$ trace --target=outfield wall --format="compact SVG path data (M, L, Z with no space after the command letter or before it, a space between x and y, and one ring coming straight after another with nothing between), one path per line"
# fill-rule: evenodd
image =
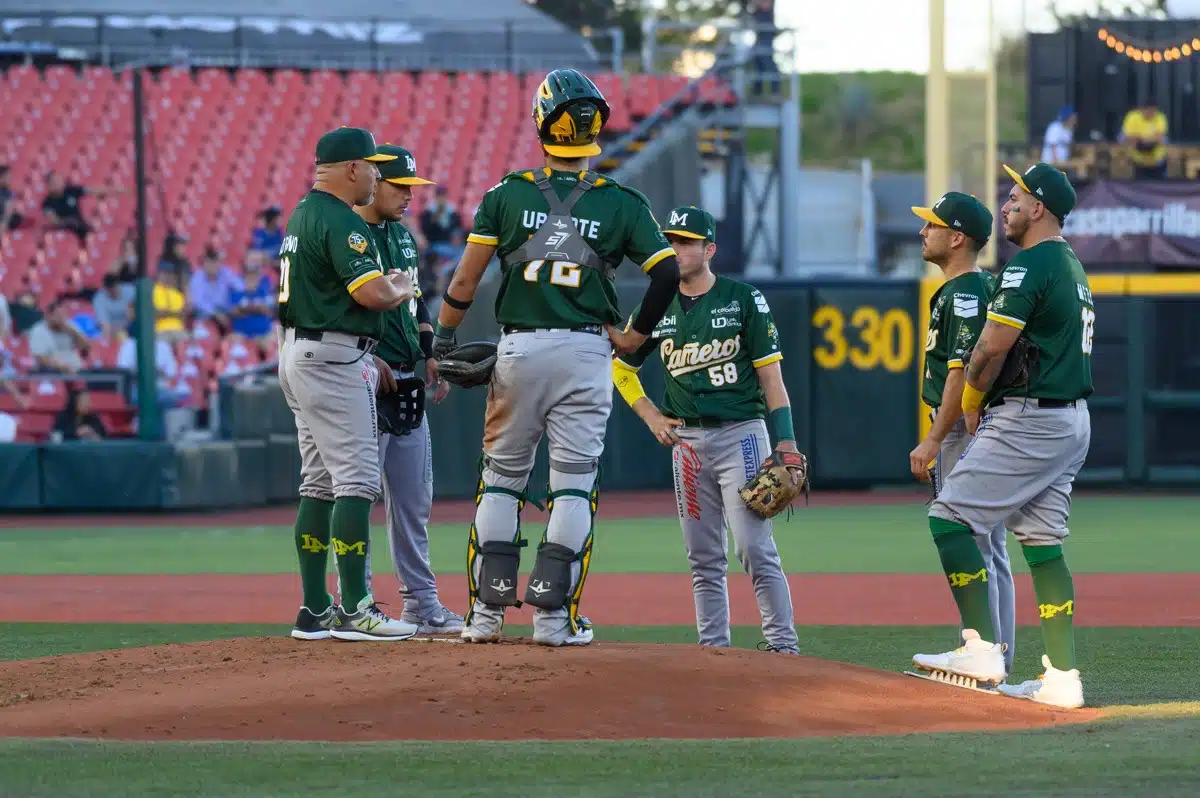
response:
M929 421L918 397L929 299L939 283L928 282L829 282L781 283L763 287L783 342L783 370L794 410L798 444L812 459L814 488L840 489L913 484L906 457ZM247 507L295 501L300 465L292 417L273 378L260 385L227 388L221 419L223 441L177 445L126 441L0 446L0 510L97 510ZM1092 400L1093 447L1080 481L1121 485L1200 483L1200 363L1194 351L1200 275L1105 275L1092 278L1097 310L1093 355L1097 394ZM438 498L472 498L475 492L486 390L454 390L443 404L427 406L433 436L435 491ZM602 467L603 490L670 490L670 454L653 440L638 418L618 398L611 415ZM496 337L495 325L474 312L459 335L461 341ZM662 370L653 360L641 372L650 397L662 395ZM530 483L533 492L543 491L548 477L544 442ZM620 284L622 307L633 307L644 288L641 281ZM493 286L475 304L489 308Z

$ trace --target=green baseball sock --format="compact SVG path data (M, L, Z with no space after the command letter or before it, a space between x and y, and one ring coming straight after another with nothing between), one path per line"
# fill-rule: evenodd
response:
M370 515L373 502L359 497L339 497L334 501L331 525L334 550L337 555L337 565L339 574L342 604L347 612L353 613L362 599L369 594L366 577L367 555L366 550L370 532Z
M1061 671L1076 668L1073 622L1074 606L1073 577L1065 561L1061 545L1045 546L1023 546L1022 550L1030 569L1038 606L1045 651L1053 666Z
M962 524L935 517L929 517L929 524L946 575L959 610L963 628L976 630L985 641L996 642L989 605L986 569L982 555L968 527Z
M318 615L330 606L332 599L326 588L326 577L330 537L330 521L335 503L308 497L301 497L295 527L295 541L302 584L304 606Z

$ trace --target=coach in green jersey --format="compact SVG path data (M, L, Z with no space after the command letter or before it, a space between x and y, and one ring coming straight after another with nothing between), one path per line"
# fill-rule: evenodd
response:
M379 175L377 166L396 157L378 153L373 136L365 129L344 127L323 135L316 145L316 182L289 217L280 254L279 317L282 329L279 363L280 386L295 417L302 463L299 511L294 532L305 598L291 635L297 639L398 640L413 636L418 627L391 619L376 606L367 585L366 555L371 507L380 492L375 394L380 373L373 352L384 330L384 314L412 298L411 286L403 272L385 277L371 231L352 208L372 203ZM324 585L329 546L335 550L343 606L335 606Z
M1000 685L1005 694L1062 707L1083 706L1082 682L1075 663L1073 578L1063 555L1073 480L1085 461L1090 443L1090 419L1086 399L1092 392L1091 359L1095 310L1085 270L1062 235L1062 226L1077 198L1066 175L1049 164L1038 163L1021 173L1006 168L1015 183L1002 210L1005 236L1022 249L1004 267L988 310L987 321L969 361L962 402L968 430L976 436L929 510L930 524L962 616L965 645L950 653L914 657L916 665L999 683L1007 673L986 612L986 586L977 577L983 565L978 549L970 543L971 534L982 535L1004 521L1023 547L1037 599L1045 649L1043 678L1018 685Z
M949 192L930 207L912 207L913 213L925 223L921 229L923 259L941 268L945 281L931 299L930 324L926 339L922 399L930 408L932 423L929 433L910 454L910 469L919 480L929 479L935 497L940 485L957 465L970 440L961 407L966 359L982 331L993 280L976 265L977 256L992 235L993 215L977 198L958 192ZM987 534L974 537L985 563L989 607L998 642L1003 643L1006 667L1011 667L1015 649L1015 591L1008 552L1006 528L1002 522Z
M745 507L737 490L755 475L772 448L796 453L789 399L782 377L779 337L766 299L754 286L713 274L710 264L716 250L715 219L704 210L691 206L673 209L663 228L677 255L681 278L679 290L647 342L633 353L622 355L614 363L614 384L661 444L671 446L677 506L691 572L700 645L730 646L730 613L727 587L726 526L733 532L735 555L752 579L767 648L780 653L799 653L790 590L772 534L772 520L760 518ZM660 409L646 396L636 372L657 348L666 372L666 391Z

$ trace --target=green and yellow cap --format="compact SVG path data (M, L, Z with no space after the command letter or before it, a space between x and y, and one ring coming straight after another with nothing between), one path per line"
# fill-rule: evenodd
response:
M683 206L672 210L666 223L662 228L662 233L695 239L704 239L715 243L716 226L714 217L706 211L695 206Z
M1021 175L1005 164L1004 169L1018 186L1046 206L1061 222L1076 205L1077 197L1074 189L1065 173L1051 165L1040 161L1027 169Z
M415 158L407 148L387 143L377 148L380 155L393 156L393 159L379 165L380 178L396 185L433 185L435 182L418 176Z
M376 163L384 163L394 160L397 156L381 154L378 150L372 135L367 129L347 127L344 126L325 134L317 141L315 165L338 163L357 160L364 160Z
M952 191L946 193L930 207L911 206L911 210L920 219L934 225L951 229L984 244L990 239L993 223L993 216L986 206L975 197L961 192Z

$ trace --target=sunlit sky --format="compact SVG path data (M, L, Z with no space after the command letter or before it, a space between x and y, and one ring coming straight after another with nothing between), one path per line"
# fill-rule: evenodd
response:
M928 67L929 0L776 0L777 25L798 29L800 72L831 72L885 70L924 72ZM945 0L947 12L947 67L953 69L972 69L972 56L986 41L988 0ZM1026 30L1050 30L1054 27L1047 0L993 0L994 25L997 36ZM1085 11L1096 8L1096 0L1059 0L1062 11Z

